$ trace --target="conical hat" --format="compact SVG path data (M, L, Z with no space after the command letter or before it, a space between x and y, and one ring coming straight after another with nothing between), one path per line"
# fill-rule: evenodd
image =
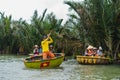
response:
M99 46L99 50L102 50L102 48L103 47Z
M86 48L88 49L92 49L94 47L90 45Z
M38 47L38 45L33 46L36 47Z
M93 49L98 49L95 47L93 47Z

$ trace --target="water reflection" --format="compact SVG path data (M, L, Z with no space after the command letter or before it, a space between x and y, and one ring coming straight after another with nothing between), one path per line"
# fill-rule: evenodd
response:
M52 69L31 69L25 68L24 63L23 65L22 59L26 57L22 56L16 56L10 55L6 56L2 55L1 57L0 55L0 80L120 80L120 66L114 65L82 65L78 64L76 60L75 59L67 60L69 61L64 61L60 66L60 67Z

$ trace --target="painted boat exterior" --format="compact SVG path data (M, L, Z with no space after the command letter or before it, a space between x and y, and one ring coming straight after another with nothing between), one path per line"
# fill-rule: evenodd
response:
M76 58L78 62L78 63L83 64L90 64L94 65L101 64L112 64L112 62L110 58L103 57L89 56L83 56L77 55Z
M61 52L60 56L58 56L52 59L44 60L39 60L41 59L37 60L39 59L35 60L32 60L32 58L26 58L24 61L24 65L28 68L40 69L44 69L53 68L60 66L64 60L64 54L62 53ZM39 57L41 56L36 56ZM42 56L41 57L42 59Z

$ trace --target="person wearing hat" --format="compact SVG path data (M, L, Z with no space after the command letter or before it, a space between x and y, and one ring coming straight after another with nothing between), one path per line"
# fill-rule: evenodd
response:
M34 45L34 47L33 51L34 55L38 55L39 53L38 49L38 45Z
M43 36L43 40L41 42L42 52L43 56L43 60L46 60L48 57L53 58L56 56L49 50L49 43L50 45L53 41L53 40L50 36L50 32L47 36L45 35Z
M100 45L97 51L98 56L103 56L102 47Z
M88 56L92 56L93 54L93 46L90 45L87 47L86 54L84 55Z
M95 47L93 47L93 56L98 56L97 51L98 49Z
M53 45L50 45L49 48L49 49L53 54L55 51Z

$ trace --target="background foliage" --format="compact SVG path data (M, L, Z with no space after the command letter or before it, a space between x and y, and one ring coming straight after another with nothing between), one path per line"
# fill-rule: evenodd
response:
M0 12L0 53L12 53L16 54L19 53L24 54L28 54L33 51L32 50L33 45L38 44L40 47L40 43L44 34L49 34L47 33L52 32L52 37L54 41L53 45L54 45L56 52L65 52L66 55L70 55L83 54L85 49L89 44L94 46L97 47L102 46L105 54L112 57L112 58L116 58L118 53L120 53L120 0L85 0L81 2L65 1L64 2L65 5L69 5L69 11L70 13L68 14L69 18L63 26L62 23L63 19L57 19L54 13L47 14L47 9L44 10L42 15L38 15L38 12L35 10L31 19L31 23L28 23L24 20L21 18L17 21L12 19L12 15L8 16L5 15L5 13Z

